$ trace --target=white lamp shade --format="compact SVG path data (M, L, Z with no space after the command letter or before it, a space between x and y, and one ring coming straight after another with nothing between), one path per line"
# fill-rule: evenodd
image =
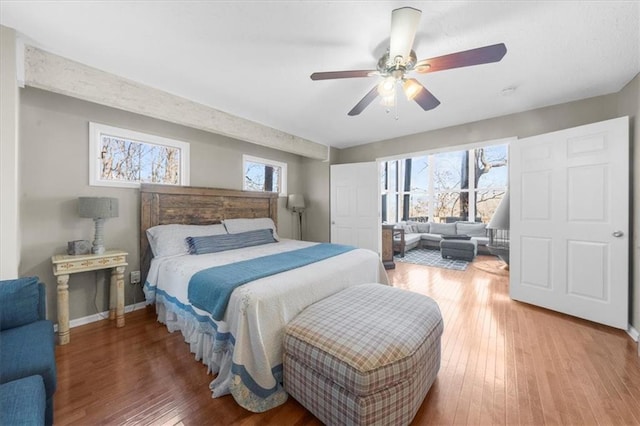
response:
M510 230L510 215L509 196L509 192L507 191L497 208L492 218L487 226L488 229L506 230Z
M78 213L80 217L97 219L98 218L109 218L118 217L118 199L106 197L79 197L78 202Z
M289 194L287 204L287 208L294 211L301 210L305 208L305 202L304 198L302 194Z

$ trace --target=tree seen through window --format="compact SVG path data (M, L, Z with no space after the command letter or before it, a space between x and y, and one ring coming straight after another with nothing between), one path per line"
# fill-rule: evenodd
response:
M105 135L102 135L100 151L101 167L100 176L102 180L113 181L171 184L179 185L180 159L180 152L178 148L152 144Z
M243 190L266 192L274 192L278 193L282 196L286 196L287 164L276 161L254 157L247 155L243 155Z

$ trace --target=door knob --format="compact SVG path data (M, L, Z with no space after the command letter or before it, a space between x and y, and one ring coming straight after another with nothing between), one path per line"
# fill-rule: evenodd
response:
M617 238L619 238L623 236L625 234L621 231L616 231L612 233L613 236Z

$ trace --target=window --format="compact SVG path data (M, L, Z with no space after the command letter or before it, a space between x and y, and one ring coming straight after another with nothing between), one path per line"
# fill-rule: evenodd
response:
M243 190L266 192L277 192L281 196L286 196L287 168L286 163L266 159L243 155Z
M507 159L507 150L505 145L498 145L477 149L475 150L476 178L477 182L476 189L476 215L488 222L491 218L503 196L508 185L508 168L506 167Z
M468 163L469 151L457 151L438 154L432 156L435 165L432 177L434 188L434 205L432 217L439 219L442 222L448 222L458 220L468 220L469 176L469 167Z
M172 185L189 185L189 144L184 142L96 123L90 123L90 185L99 186L139 187L140 183L152 183Z
M421 156L405 160L405 186L405 191L403 211L404 213L403 220L428 221L430 200L429 199L429 156Z
M391 222L402 220L445 222L465 220L488 222L493 215L508 186L507 145L502 144L473 149L440 153L382 162L382 201L383 220Z

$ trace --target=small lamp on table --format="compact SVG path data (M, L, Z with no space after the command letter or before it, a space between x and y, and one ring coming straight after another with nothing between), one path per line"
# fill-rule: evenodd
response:
M93 219L95 224L95 234L92 249L92 254L103 254L105 250L103 237L104 233L104 221L108 218L118 217L118 199L106 197L79 197L78 202L78 212L80 217Z

